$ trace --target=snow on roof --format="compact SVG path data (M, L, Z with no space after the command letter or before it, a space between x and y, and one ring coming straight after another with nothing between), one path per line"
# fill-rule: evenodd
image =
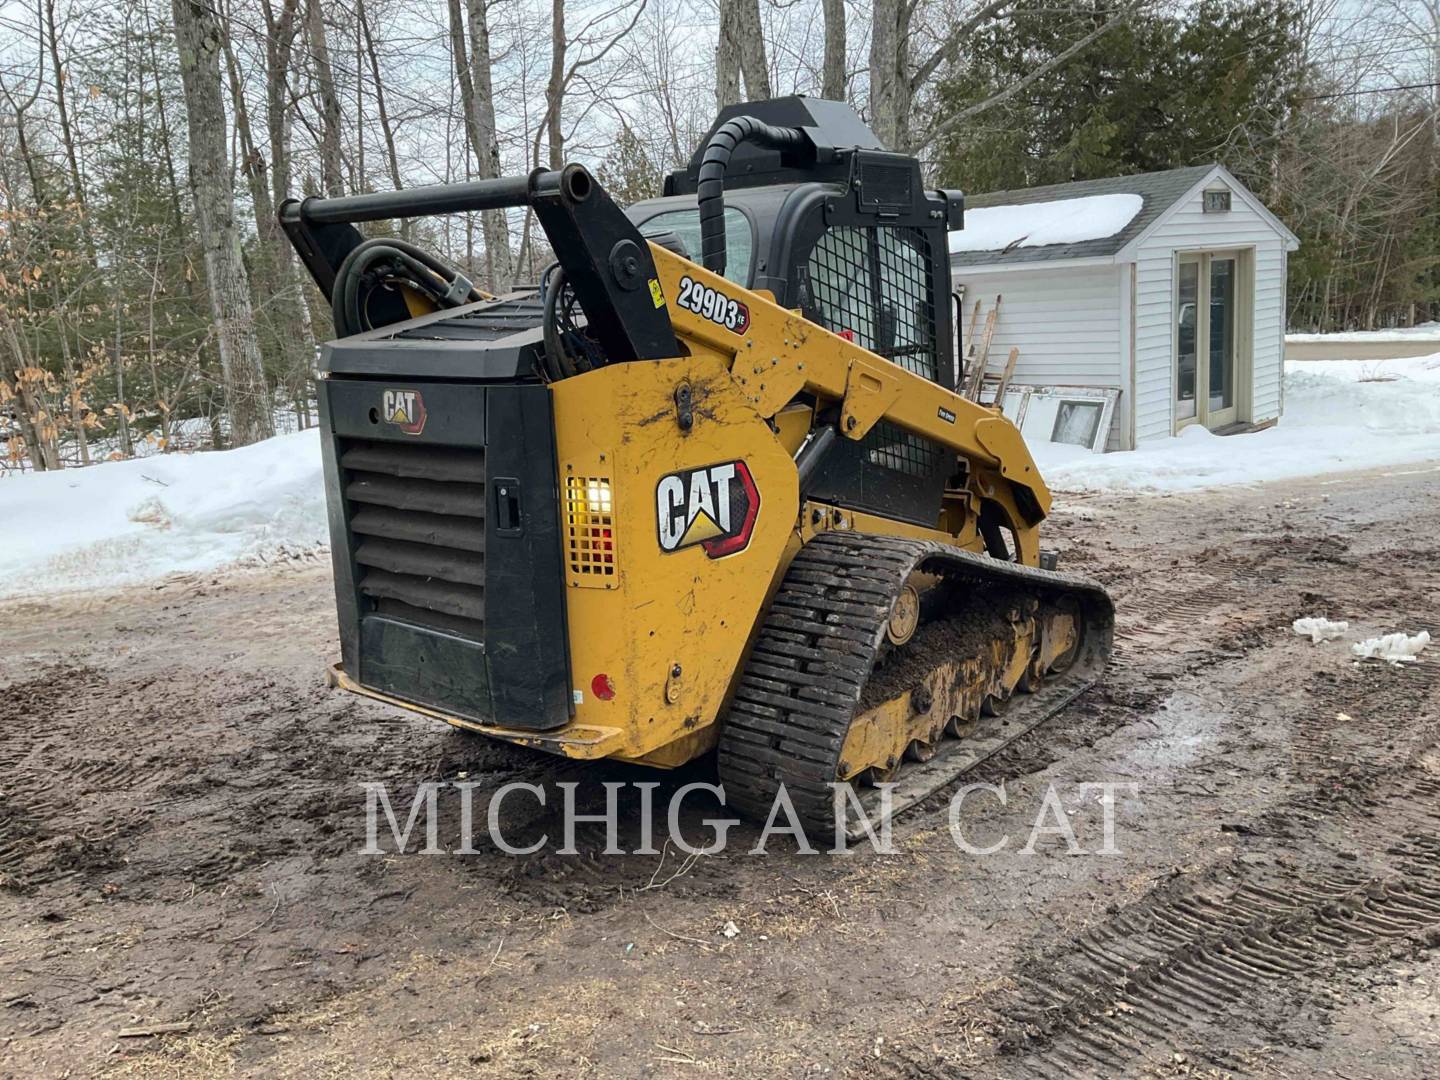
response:
M1121 193L1089 196L1034 203L972 209L965 211L965 229L949 233L950 252L995 251L1073 243L1110 237L1124 229L1143 208L1144 200L1139 194Z

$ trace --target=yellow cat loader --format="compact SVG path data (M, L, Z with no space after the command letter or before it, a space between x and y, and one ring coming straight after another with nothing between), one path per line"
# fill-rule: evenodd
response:
M620 209L584 167L405 191L286 201L279 219L304 263L333 306L337 337L322 349L319 395L342 657L331 677L342 688L499 739L572 757L675 767L714 750L729 805L763 818L782 783L810 833L833 836L836 783L848 781L873 819L889 781L893 813L928 795L1061 708L1101 673L1112 645L1113 605L1099 585L1057 571L1039 543L1051 497L1016 427L997 410L960 397L946 231L963 226L963 196L924 188L917 161L888 151L845 104L789 97L725 109L688 167L667 177L664 196ZM495 209L532 212L556 257L538 287L489 297L455 268L407 241L363 238L355 224Z

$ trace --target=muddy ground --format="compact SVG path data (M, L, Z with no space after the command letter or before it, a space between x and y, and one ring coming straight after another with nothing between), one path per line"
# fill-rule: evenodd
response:
M1063 498L1050 535L1065 568L1094 575L1113 591L1119 612L1118 650L1110 676L1052 723L983 766L977 779L1005 785L1006 803L984 793L968 798L960 821L971 844L1009 843L986 858L963 853L950 841L944 795L899 822L896 855L801 856L781 837L764 857L748 855L758 830L736 827L723 855L605 855L603 826L582 826L577 855L431 855L364 856L364 781L385 781L404 799L421 780L475 780L480 821L486 794L505 781L580 781L580 801L595 809L600 779L660 779L660 795L708 773L580 768L469 736L324 689L321 672L337 651L325 566L168 581L159 587L0 606L0 1074L20 1076L105 1075L858 1076L1434 1076L1440 1049L1440 646L1407 668L1352 663L1346 643L1314 645L1289 631L1295 616L1322 613L1365 633L1440 628L1440 471L1415 468L1181 498ZM1021 850L1051 788L1086 855L1052 834ZM1134 783L1116 803L1115 855L1103 855L1103 805L1085 782ZM517 798L507 820L516 843L560 824ZM458 846L458 801L441 799L441 844ZM697 800L684 817L697 842L716 809ZM639 811L626 803L621 845L639 847Z

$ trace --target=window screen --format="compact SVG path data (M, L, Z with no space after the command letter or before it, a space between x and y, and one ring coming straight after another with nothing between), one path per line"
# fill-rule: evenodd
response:
M931 263L929 245L922 230L896 227L868 228L835 227L827 231L813 248L807 264L817 321L834 332L850 337L858 344L932 381L937 380L935 309L929 271Z

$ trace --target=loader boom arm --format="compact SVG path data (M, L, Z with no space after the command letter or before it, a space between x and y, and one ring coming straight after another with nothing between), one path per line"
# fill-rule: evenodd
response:
M773 302L765 293L745 290L660 246L649 245L677 336L691 345L723 355L730 364L732 377L761 415L770 420L802 391L841 404L838 434L857 441L865 437L879 420L884 420L963 455L975 468L998 475L1013 486L1016 506L1032 526L1048 515L1052 503L1049 492L1017 428L1007 418L899 366ZM678 302L685 279L728 296L742 296L750 314L748 333L740 335Z

